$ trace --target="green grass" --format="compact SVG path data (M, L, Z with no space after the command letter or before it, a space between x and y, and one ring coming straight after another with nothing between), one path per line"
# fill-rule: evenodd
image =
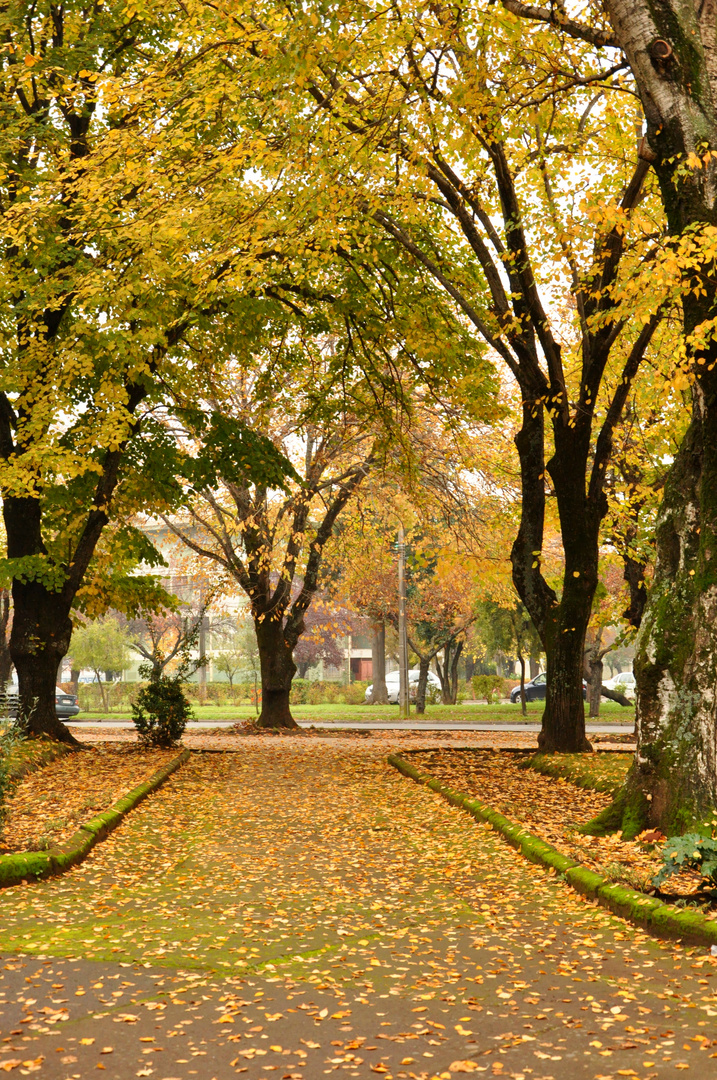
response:
M556 754L548 755L538 754L520 763L520 768L530 768L544 775L565 778L580 787L615 794L622 785L633 758L631 753L610 753L608 754Z
M9 763L9 775L11 780L18 780L55 759L71 751L71 747L55 743L26 739L22 739L13 747Z
M292 714L296 720L323 722L353 723L365 721L381 722L400 719L397 706L379 706L332 704L292 705ZM455 706L433 705L427 706L423 719L427 721L520 722L523 718L519 706L505 705L464 704ZM252 706L203 705L192 708L197 720L251 720L257 716ZM600 721L634 723L634 710L611 703L601 707ZM80 719L93 720L109 720L132 719L129 710L106 713L85 711L80 714ZM542 702L527 704L526 722L540 722L543 710ZM411 718L416 719L415 709L411 709Z

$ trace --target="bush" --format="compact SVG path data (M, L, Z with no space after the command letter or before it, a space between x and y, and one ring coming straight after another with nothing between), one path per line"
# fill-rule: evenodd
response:
M717 841L713 838L694 833L670 838L665 843L662 850L662 867L653 879L653 885L659 887L666 878L688 868L698 870L703 878L707 879L712 887L717 886Z
M132 718L139 736L139 742L145 746L162 747L173 747L181 738L185 730L187 722L193 719L193 714L182 688L182 677L177 675L171 677L163 674L152 680L139 691L136 702L132 703Z
M368 682L357 681L344 686L342 695L346 704L355 705L363 704L365 699L365 694Z
M505 685L506 681L501 676L493 675L474 675L472 678L472 687L475 700L486 700L487 704L492 704L506 695Z
M5 801L17 785L13 774L13 755L23 737L20 727L13 723L2 723L0 727L0 823L4 818L7 812Z
M290 695L290 704L307 704L309 692L314 684L310 680L299 678L295 678L292 683Z

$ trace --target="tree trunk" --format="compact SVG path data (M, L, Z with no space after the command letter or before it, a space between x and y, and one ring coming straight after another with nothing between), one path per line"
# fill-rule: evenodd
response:
M8 637L11 616L10 593L8 589L2 588L0 592L0 691L4 691L12 672L12 659L9 648Z
M717 542L717 352L711 331L701 343L689 344L695 328L717 316L717 281L712 260L694 266L683 297L683 322L694 375L691 423L670 471L658 520L655 573L641 624L634 667L637 683L636 756L626 784L610 807L592 823L592 832L620 829L628 839L647 826L660 828L667 835L682 833L701 823L717 804ZM717 69L715 65L715 13L713 4L686 4L679 0L607 0L606 6L618 38L631 64L647 121L647 138L672 236L692 231L699 245L699 228L717 226ZM698 155L700 168L684 166L689 154Z
M602 690L603 664L601 644L602 644L602 628L592 635L585 651L585 675L588 687L589 717L594 718L599 717Z
M297 669L292 656L292 649L285 641L282 619L272 620L268 617L254 622L260 661L262 708L256 724L261 728L285 728L292 729L297 727L290 710L290 694L292 681Z
M96 669L94 672L98 683L103 710L107 713L109 711L107 693L102 681L102 673Z
M388 704L388 695L385 678L386 674L385 639L385 623L381 620L373 622L372 653L372 681L371 704Z
M80 669L71 668L71 678L72 692L76 695L78 695L79 689L79 680L81 672Z
M449 704L455 705L457 703L458 689L458 665L463 648L464 642L459 640L456 644L451 664L450 683L450 699Z
M416 714L421 715L425 714L426 700L426 693L430 663L430 659L425 659L419 656L419 676L416 695Z
M56 680L59 667L68 649L72 630L72 626L65 603L59 594L49 592L38 582L24 583L14 579L12 589L14 614L9 648L18 677L19 697L19 724L26 733L33 737L43 736L66 743L78 745L68 728L56 717Z
M602 692L603 660L599 657L596 657L589 653L589 673L588 686L589 718L598 718L600 714L600 707Z
M539 659L531 655L529 658L529 675L531 680L535 678L540 672L540 668Z
M527 710L525 694L525 658L520 648L518 651L518 657L520 668L520 689L521 711L523 716L527 716Z
M547 642L546 701L538 743L541 752L586 752L592 749L585 733L585 716L582 681L584 640L591 609L592 593L587 597L571 586L566 574L563 596L558 612L559 618L556 634ZM575 593L574 604L566 593Z

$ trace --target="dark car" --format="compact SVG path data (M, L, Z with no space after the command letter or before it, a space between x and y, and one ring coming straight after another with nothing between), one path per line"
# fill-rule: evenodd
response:
M547 683L547 677L545 673L541 673L525 684L525 698L527 702L542 700L546 699ZM511 691L510 698L511 703L519 703L521 696L519 685ZM586 699L587 695L587 687L585 681L583 681L583 698Z
M56 714L59 719L68 719L77 715L80 711L77 695L65 692L59 685L56 689L55 704ZM19 706L18 689L16 684L9 684L5 692L0 693L0 716L16 717Z
M56 714L59 719L67 719L76 716L80 711L80 709L77 696L66 692L60 687L56 687Z

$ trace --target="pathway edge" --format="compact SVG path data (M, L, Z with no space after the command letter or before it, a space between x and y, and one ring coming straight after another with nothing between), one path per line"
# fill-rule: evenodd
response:
M465 810L478 821L488 823L527 859L554 872L580 894L599 903L620 917L662 937L676 938L685 942L710 946L717 943L717 920L712 920L700 913L677 910L662 901L633 889L613 883L558 850L481 802L455 791L428 774L422 773L397 754L390 754L387 759L388 763L407 777L439 794L451 804Z
M184 748L181 753L161 768L148 779L118 800L112 807L83 824L63 846L56 846L47 851L39 852L26 851L0 856L0 889L61 874L84 860L94 846L106 838L124 819L128 813L165 782L190 756L190 749Z

